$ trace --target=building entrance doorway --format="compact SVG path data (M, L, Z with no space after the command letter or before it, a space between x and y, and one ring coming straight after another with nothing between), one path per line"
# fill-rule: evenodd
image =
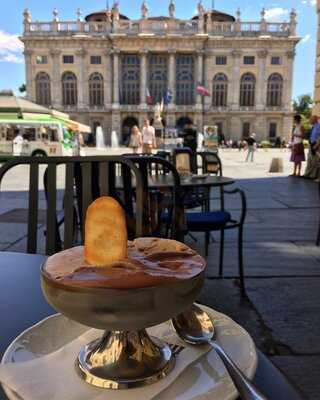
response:
M138 119L132 116L129 116L124 119L122 123L122 135L121 140L122 144L128 146L130 141L130 136L132 127L136 125L137 126L139 126L138 121Z

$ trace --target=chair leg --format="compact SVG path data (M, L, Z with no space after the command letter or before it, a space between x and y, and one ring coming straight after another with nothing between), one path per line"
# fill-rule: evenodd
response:
M208 257L209 248L210 238L210 232L205 232L205 256Z
M242 297L245 297L246 296L246 292L244 278L244 274L243 255L243 227L241 226L239 227L238 244L239 269L240 285L241 293Z
M223 271L224 253L224 232L223 228L220 232L220 246L219 263L219 276L222 277L223 275Z
M319 220L319 225L317 238L316 245L319 246L320 246L320 222Z

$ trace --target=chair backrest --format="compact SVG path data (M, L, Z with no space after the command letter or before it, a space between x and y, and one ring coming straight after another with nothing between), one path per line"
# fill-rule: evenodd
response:
M127 158L137 165L140 171L142 172L145 189L148 193L144 203L144 221L149 221L149 224L145 222L145 226L149 227L152 226L151 220L153 197L157 203L156 206L160 211L163 207L168 208L168 197L165 198L164 204L162 204L159 194L170 193L170 206L169 204L171 219L171 238L179 240L183 240L184 222L184 210L182 198L182 191L180 183L180 176L174 165L168 161L162 158L154 156L136 155L128 155ZM157 173L158 169L165 172L161 177ZM169 182L168 186L162 184L164 182ZM156 185L158 181L159 186Z
M135 177L136 184L135 209L135 237L141 236L143 229L142 211L144 195L142 175L138 168L129 160L121 157L94 156L90 157L23 157L14 159L3 165L0 169L0 185L6 172L18 165L29 165L28 229L27 246L27 253L37 253L39 186L40 166L45 166L44 183L47 201L46 222L46 254L51 255L59 249L57 229L57 167L61 165L65 166L65 181L63 201L64 235L62 248L66 249L72 247L74 243L74 227L75 203L82 221L88 207L93 200L99 196L108 195L113 197L120 201L126 211L125 199L129 198L128 194L120 196L116 186L116 165L125 165ZM132 216L127 214L130 220ZM76 188L76 197L74 190ZM84 231L82 236L84 240Z
M172 153L173 163L179 173L197 173L195 164L195 160L196 156L195 156L190 148L184 147L182 148L177 148L173 149Z
M222 168L222 164L221 160L217 154L212 152L201 152L197 154L200 155L202 159L202 169L203 173L209 173L221 176L223 175Z

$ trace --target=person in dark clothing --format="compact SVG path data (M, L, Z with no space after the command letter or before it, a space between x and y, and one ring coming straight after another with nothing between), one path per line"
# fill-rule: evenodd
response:
M245 139L245 141L247 144L248 151L246 159L246 162L248 162L250 157L252 163L254 160L254 154L256 146L256 141L255 137L256 137L255 133L252 133L249 137Z
M183 146L191 149L192 153L191 166L193 172L196 173L196 169L197 169L196 165L197 139L197 131L194 129L192 124L187 124L182 135L183 141Z
M189 148L195 153L197 150L197 133L192 124L188 124L185 128L182 136L183 138L183 143L184 147L188 147Z

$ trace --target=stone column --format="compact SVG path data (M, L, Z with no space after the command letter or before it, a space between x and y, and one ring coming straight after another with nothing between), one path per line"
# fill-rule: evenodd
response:
M148 51L143 49L140 53L140 107L144 109L147 105L146 99L147 85L147 57Z
M51 58L52 71L51 76L51 90L52 106L55 108L61 109L62 105L62 84L60 68L61 62L60 58L61 56L61 51L52 49L50 52Z
M112 90L113 86L112 82L112 59L111 55L110 50L107 50L105 54L106 60L106 66L104 84L104 105L107 109L111 108L112 102Z
M175 108L176 94L176 52L172 50L169 54L169 60L168 79L168 88L171 90L172 94L172 100L168 107L170 109Z
M291 114L284 116L282 120L282 128L281 137L287 141L287 142L291 141L292 136L293 124L293 119Z
M256 109L260 111L265 109L266 105L267 87L266 67L266 63L268 52L267 50L262 50L258 52L258 56L259 64L258 75L256 89Z
M196 74L197 78L196 85L200 84L202 85L204 84L203 79L204 76L203 71L203 57L204 53L203 51L199 51L197 54L197 67ZM198 94L196 96L196 108L200 110L202 110L202 102L203 96L202 96Z
M85 57L86 53L85 49L82 48L76 51L77 60L78 74L77 80L78 82L78 109L82 109L88 106L88 101L87 97L88 93L88 81L85 76Z
M295 50L291 50L287 52L287 61L288 65L286 79L284 79L283 94L283 107L285 111L292 111L292 86L293 80L294 66Z
M118 109L119 105L119 56L120 52L118 49L114 49L113 52L113 107Z
M213 78L211 70L211 66L213 62L213 54L211 53L205 53L204 58L204 84L206 88L210 91L211 95L211 97L207 96L204 98L205 110L209 110L212 103L212 80Z
M240 96L240 64L241 60L242 52L238 50L234 50L232 53L233 61L232 75L232 79L229 85L228 96L228 107L233 110L238 110L240 106L239 104Z
M25 64L26 84L26 88L27 98L32 101L35 101L35 87L34 82L35 78L33 75L33 71L32 60L33 50L29 49L25 49L24 52L25 60Z

